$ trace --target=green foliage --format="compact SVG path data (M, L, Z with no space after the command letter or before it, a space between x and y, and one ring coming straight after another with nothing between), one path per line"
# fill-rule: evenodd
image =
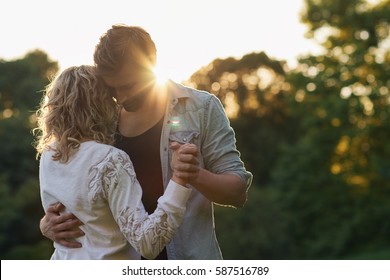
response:
M224 103L228 112L231 105L227 97L230 92L234 92L238 114L232 115L232 125L236 131L237 143L247 167L255 175L255 183L249 193L249 201L244 208L231 213L231 209L217 208L217 229L223 252L228 259L358 259L367 256L374 258L390 258L389 224L385 217L390 216L390 209L387 202L390 198L389 161L389 93L390 70L389 35L390 1L383 1L373 6L364 1L343 1L307 0L302 19L309 27L308 36L319 40L325 51L320 55L301 58L297 67L285 72L276 70L285 68L281 62L270 63L263 53L249 55L239 60L230 59L217 60L192 76L192 84L216 94ZM272 69L273 79L267 88L262 81L268 78L263 68Z
M49 81L48 78L56 72L58 68L57 63L50 61L46 54L41 51L37 50L27 54L24 58L12 61L0 61L0 146L5 148L0 149L0 174L8 179L8 181L15 189L26 180L32 177L37 177L37 163L35 160L35 152L32 144L34 141L31 131L36 126L35 117L35 111L38 106L42 96L41 92Z
M23 111L31 111L36 109L42 96L41 92L47 84L49 79L55 74L58 69L58 64L49 60L47 54L40 50L36 50L27 54L24 58L12 61L4 61L0 60L0 96L1 100L0 105L0 111L2 112L7 109L11 111L5 115L16 115Z
M232 125L235 129L238 148L242 153L242 157L248 169L254 172L254 179L256 184L262 185L269 179L270 173L269 166L274 164L279 155L279 149L282 144L294 141L296 134L296 127L294 118L288 117L289 111L287 100L289 86L286 82L286 75L284 71L285 63L270 59L264 52L247 54L240 59L228 58L224 60L217 59L207 66L192 75L190 82L192 86L209 91L219 97L224 105Z
M52 250L52 243L43 239L38 226L40 219L44 214L40 201L39 190L39 183L37 179L31 179L27 180L15 191L2 179L0 183L1 202L0 207L0 245L1 259L48 259Z
M34 141L31 131L36 125L35 113L42 96L41 92L49 81L49 77L57 71L58 67L56 62L51 62L44 52L37 50L27 54L23 58L12 61L6 61L0 60L0 148L0 200L0 249L1 259L48 259L50 255L52 245L48 241L43 239L38 227L39 221L43 214L39 193L38 168L38 162L35 158L35 151L32 145Z
M252 186L250 193L250 198L244 208L240 209L236 209L221 207L215 207L215 218L217 237L222 248L224 259L238 259L242 260L249 259L279 259L286 255L286 249L289 244L289 236L285 234L287 230L285 221L290 215L278 207L277 199L278 201L277 193L271 189L262 189L257 186Z

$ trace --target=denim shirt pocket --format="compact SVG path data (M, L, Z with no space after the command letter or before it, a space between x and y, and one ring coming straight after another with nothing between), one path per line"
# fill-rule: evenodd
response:
M194 140L198 138L199 134L199 132L197 131L176 131L170 133L169 140L173 142L177 142L181 144L190 143L194 143Z

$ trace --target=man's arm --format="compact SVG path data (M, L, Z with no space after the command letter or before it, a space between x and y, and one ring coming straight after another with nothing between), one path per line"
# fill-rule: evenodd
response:
M177 164L176 171L178 175L187 180L199 191L211 201L219 204L237 207L242 207L247 199L247 191L250 186L253 177L251 173L246 170L244 164L240 158L240 154L235 145L236 141L234 132L227 117L222 104L216 96L210 94L210 98L205 104L203 115L199 116L200 126L200 134L199 138L201 142L199 146L199 153L202 157L203 165L200 167L191 154L181 157Z
M70 213L63 214L59 213L65 208L60 202L49 207L45 216L41 219L40 224L40 229L42 234L46 237L64 246L71 248L77 248L81 247L81 243L74 241L69 240L71 239L83 236L84 232L79 229L79 227L82 223L77 219L77 217Z
M176 164L171 166L177 177L187 181L206 197L213 202L224 205L230 205L236 207L242 207L245 203L247 199L247 190L246 183L242 178L235 174L231 173L215 174L203 168L200 168L198 163L197 156L198 153L193 151L194 145L190 146L186 145L181 146L177 143L171 143L171 147L173 150L177 150L177 157Z

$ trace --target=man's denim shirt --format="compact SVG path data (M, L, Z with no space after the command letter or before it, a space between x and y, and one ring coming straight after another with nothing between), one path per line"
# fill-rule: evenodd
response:
M215 174L232 173L241 177L246 183L248 190L252 181L252 174L246 170L240 158L240 154L236 148L234 132L226 115L223 106L217 97L207 92L192 89L169 81L167 88L170 98L167 106L162 133L160 146L164 186L166 186L172 174L170 166L171 158L171 152L169 148L169 141L184 143L190 142L196 144L200 152L199 160L200 166ZM215 234L213 203L192 187L193 189L182 224L179 228L173 239L167 246L168 259L223 259Z

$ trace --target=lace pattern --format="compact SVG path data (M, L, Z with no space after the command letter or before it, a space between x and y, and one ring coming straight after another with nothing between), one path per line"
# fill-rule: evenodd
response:
M126 206L119 214L117 222L121 230L127 237L132 246L139 252L143 252L145 248L150 247L147 251L153 252L157 254L162 250L171 239L175 231L170 225L168 218L168 214L160 209L157 209L152 215L148 215L146 211L142 208L138 207L134 210Z
M160 200L156 210L150 215L146 212L141 201L142 193L141 187L136 179L136 175L131 161L127 154L112 147L103 158L100 162L92 166L89 170L88 199L95 204L101 203L103 199L109 204L113 217L118 225L119 229L134 249L146 258L152 259L156 257L167 244L169 243L182 219L185 210L178 210L171 208L165 199Z
M133 185L136 178L135 172L132 163L127 155L123 153L117 152L113 152L114 148L111 148L103 159L102 161L91 167L89 171L89 175L90 179L88 187L89 187L88 197L90 201L96 201L100 197L107 200L107 195L110 188L114 188L117 184L119 179L120 166L127 172L130 177Z

